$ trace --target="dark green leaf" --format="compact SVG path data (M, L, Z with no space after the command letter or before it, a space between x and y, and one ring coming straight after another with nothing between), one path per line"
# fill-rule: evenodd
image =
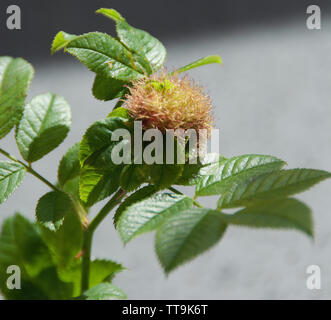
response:
M27 92L34 74L33 67L26 61L20 58L0 57L0 139L7 135L11 130L19 121L22 114Z
M258 201L272 199L276 199L289 196L306 190L315 184L321 181L331 177L331 173L322 170L306 169L292 169L290 170L285 170L277 171L262 175L243 183L236 184L222 195L218 202L218 206L221 208L225 208L245 206Z
M123 190L129 191L133 191L143 184L147 179L146 172L144 172L144 170L145 166L137 164L129 164L124 166L123 170L121 171L120 180L120 185Z
M61 186L63 186L70 180L78 176L80 171L79 154L80 143L76 143L68 150L61 160L59 165L58 172L58 180Z
M99 74L97 74L95 78L92 90L94 97L100 100L107 101L117 98L120 98L125 91L128 90L123 86L127 84L127 82L119 80L112 78L105 77Z
M27 162L33 162L38 160L58 146L66 137L71 125L71 112L70 107L64 98L50 93L47 93L36 97L26 106L21 120L18 126L16 137L17 143L22 156Z
M166 273L168 273L180 265L191 260L203 252L209 249L219 241L226 229L226 225L221 219L220 213L210 209L204 208L202 209L192 209L179 212L175 215L165 221L157 231L156 238L156 251L159 259Z
M60 228L63 223L65 217L72 209L72 204L71 200L68 195L63 192L53 191L46 194L39 199L36 209L36 215L37 221L45 227L52 231L56 231Z
M119 186L119 178L121 171L121 167L114 167L112 171L106 171L106 173L103 169L99 169L89 166L84 166L81 170L80 174L79 189L80 194L80 198L88 207L91 206L97 202L102 200L109 196L117 190Z
M165 221L171 216L191 207L193 202L192 199L184 195L172 194L165 193L163 194L157 194L141 201L139 201L130 206L125 208L121 214L116 226L117 229L123 242L126 243L138 235L155 230Z
M89 164L99 167L104 167L109 168L110 165L112 165L111 156L112 149L117 142L112 142L112 135L115 130L120 128L124 129L128 129L128 128L125 122L127 120L122 118L116 117L110 117L96 122L91 126L87 130L81 142L80 147L80 162L81 166L85 165L88 159L90 159Z
M313 237L313 222L311 210L303 203L295 199L282 199L254 204L233 214L223 214L223 220L227 223L242 226L261 228L275 228L296 229L302 231L308 235Z
M22 182L25 176L26 170L24 166L18 163L14 162L12 162L0 161L0 203L3 203L15 190Z

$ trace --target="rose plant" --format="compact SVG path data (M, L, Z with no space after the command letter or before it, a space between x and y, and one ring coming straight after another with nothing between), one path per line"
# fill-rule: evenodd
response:
M284 169L285 161L269 155L248 154L230 157L212 153L197 156L196 150L207 145L205 140L196 137L194 149L190 144L195 133L202 129L209 138L214 125L213 108L209 97L198 84L181 73L203 65L222 62L220 56L208 56L169 73L164 66L166 50L160 41L145 31L132 27L116 10L103 8L96 11L116 22L117 38L101 32L73 35L62 31L57 34L52 44L52 53L62 50L74 56L95 74L92 92L96 99L107 101L118 99L113 111L106 111L106 117L90 125L80 142L71 146L58 165L58 182L52 183L33 169L32 165L57 147L65 138L71 126L71 108L63 97L50 93L39 95L26 104L25 98L34 73L33 67L22 58L0 57L0 138L5 137L14 127L16 141L22 161L0 147L0 153L9 160L0 161L0 203L4 202L23 181L26 174L31 174L49 187L50 191L41 197L36 206L36 222L31 222L18 213L4 221L0 235L0 286L2 294L8 299L125 299L125 293L111 283L115 275L125 269L122 265L111 260L91 259L91 249L93 234L106 217L117 207L114 216L114 227L125 244L143 233L156 231L155 250L160 263L167 274L210 248L220 241L229 226L235 225L259 228L275 228L296 229L313 237L313 223L311 209L292 196L331 176L329 172L313 169ZM158 131L149 141L142 141L137 153L131 153L136 138L135 123L140 123L143 135L152 128ZM21 269L21 289L16 291L8 287L8 268L13 264ZM173 146L165 152L155 144L157 134L163 143L171 130L180 130L184 134L190 130L194 134L184 136L173 134ZM212 208L202 206L196 198L219 195L218 203ZM193 198L177 190L177 185L195 187L195 194ZM92 220L88 215L94 205L103 200L105 204ZM177 154L172 164L166 161L168 155L176 149L182 157L180 162ZM130 134L114 136L117 129L122 129ZM147 149L152 161L148 161L142 155ZM113 155L116 150L122 161L114 161Z

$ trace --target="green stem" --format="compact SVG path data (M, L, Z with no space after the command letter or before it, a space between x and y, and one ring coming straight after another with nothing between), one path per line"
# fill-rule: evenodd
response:
M92 241L94 232L100 224L114 207L121 202L126 193L123 189L119 189L115 194L105 205L99 212L91 222L85 231L84 234L83 253L82 270L81 293L89 289L90 262L91 258L91 253Z
M184 194L180 191L172 187L168 187L169 190L177 194L183 195L188 196ZM203 207L200 203L195 200L196 199L190 198L193 200L193 204L198 207L200 208L204 208Z
M59 189L33 169L32 168L30 165L28 165L11 155L6 151L0 148L0 153L2 154L11 160L24 166L28 172L44 183L52 189L56 191L60 191Z

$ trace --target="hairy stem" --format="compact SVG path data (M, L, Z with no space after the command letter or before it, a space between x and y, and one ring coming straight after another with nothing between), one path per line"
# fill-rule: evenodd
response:
M115 194L105 205L99 212L91 222L87 228L84 233L83 253L82 268L81 293L89 289L90 262L91 258L91 253L92 241L94 232L100 224L106 217L113 208L121 202L126 193L123 189L119 189Z
M180 191L172 187L168 187L169 190L177 194L183 195L188 196L184 194ZM203 206L198 202L194 199L192 197L193 203L194 205L200 208L203 208Z

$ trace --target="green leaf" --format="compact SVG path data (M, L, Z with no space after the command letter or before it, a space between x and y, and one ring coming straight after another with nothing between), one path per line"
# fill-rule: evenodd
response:
M212 173L216 173L220 166L220 163L227 159L219 154L210 153L205 156L204 159L197 159L197 164L191 163L186 163L184 167L182 174L176 182L177 185L184 185L189 186L198 184L199 181L205 178L206 175L210 175Z
M151 179L152 183L159 189L164 189L170 186L176 182L178 180L182 173L184 169L184 165L180 164L169 164L163 163L165 164L157 164L149 165L149 172Z
M64 48L69 42L78 37L77 35L70 34L63 31L61 31L57 33L52 43L51 52L51 54L53 54L58 51Z
M72 208L72 204L71 200L68 195L63 192L53 191L46 194L39 199L36 209L36 215L37 221L45 227L52 231L57 231L61 226L63 224L64 218Z
M127 82L125 81L119 80L112 78L105 77L99 74L97 74L95 78L92 90L94 97L100 100L107 101L117 98L120 98L124 92L126 92L127 89L123 86L127 84Z
M50 93L46 93L36 97L26 106L21 120L16 133L16 141L23 158L30 163L38 160L58 146L66 137L71 125L71 112L70 107L64 98Z
M331 177L331 173L322 170L306 169L293 169L289 170L284 170L273 172L256 177L247 182L236 184L222 195L218 202L218 207L223 208L239 207L248 205L257 201L282 198L304 191L321 181Z
M109 168L112 163L111 159L111 155L112 149L117 143L112 141L112 136L113 132L117 129L128 129L126 122L127 119L116 117L111 117L96 122L89 127L86 132L80 144L80 163L82 167L88 162L90 165L93 161L93 166L100 167L104 167Z
M26 95L34 74L34 69L28 62L20 58L0 57L0 139L7 135L11 130L19 121L23 111Z
M85 299L90 300L105 300L122 299L126 299L127 297L125 293L120 289L110 283L101 283L86 291L85 291L83 295Z
M162 43L159 40L152 36L147 32L133 27L129 25L126 21L116 10L112 9L101 8L95 12L100 13L116 22L116 29L119 37L121 41L133 54L134 59L145 69L148 74L158 71L162 66L165 60L166 56L166 50Z
M119 219L124 211L129 207L135 203L150 197L151 196L157 191L155 187L152 185L148 185L133 193L122 202L117 209L115 214L114 216L114 220L115 228L117 224Z
M54 232L47 228L42 225L40 226L41 230L41 234L44 241L48 247L51 254L54 262L59 270L67 269L71 266L74 261L75 257L82 248L83 240L83 231L81 223L77 214L74 210L70 210L65 216L62 224L58 230Z
M129 120L130 119L129 110L123 107L118 107L108 114L107 118L116 117L118 117Z
M179 212L175 215L165 221L157 231L155 244L158 257L166 273L168 273L176 268L180 265L191 260L203 252L209 249L219 241L226 229L226 225L221 219L220 213L214 210L204 208L202 209L192 209Z
M72 291L72 286L61 281L58 277L50 255L46 246L42 240L38 227L30 222L19 214L15 215L5 220L3 224L0 236L0 288L4 296L8 299L67 299L71 297ZM21 290L8 290L6 283L9 276L6 271L9 265L17 265L21 271Z
M216 173L215 167L210 167L209 170L204 170L205 177L200 180L196 188L196 195L201 196L217 195L227 191L234 184L252 179L254 177L261 174L280 169L286 163L281 160L271 156L252 154L254 155L247 155L237 156L220 162Z
M139 201L130 206L125 208L118 221L116 227L123 242L127 243L135 237L141 234L155 230L167 219L173 215L190 208L193 202L192 199L184 195L164 193L165 194L157 194L141 201Z
M282 199L254 204L233 214L223 214L223 219L226 223L235 225L259 228L275 228L296 229L301 231L312 237L313 237L313 220L311 210L303 203L295 199Z
M144 170L145 166L137 164L129 164L124 166L123 170L121 171L120 180L120 185L123 190L129 191L133 191L139 187L145 182L147 181L147 174Z
M107 17L115 21L116 22L123 21L125 20L121 14L115 10L113 9L101 8L97 10L96 13L102 14Z
M89 207L97 202L102 200L109 196L117 190L119 186L119 178L121 171L121 167L114 167L112 171L106 171L89 166L84 166L81 170L80 174L79 187L80 199Z
M109 282L114 278L116 274L124 270L125 269L122 265L110 260L93 260L90 264L90 271L89 286L92 287L100 283L105 281ZM77 261L71 268L65 269L60 270L60 276L63 281L72 283L74 288L73 291L73 296L75 297L79 295L81 287L82 263L81 261Z
M113 78L127 82L142 77L144 73L142 69L137 65L134 62L131 52L124 47L121 43L107 34L98 32L92 32L80 36L69 42L66 46L65 50L74 56L84 64L88 68L92 71L106 78Z
M7 199L15 190L22 182L25 176L26 170L24 166L18 163L14 162L10 162L0 161L0 203L2 203L7 200Z
M58 180L61 186L63 186L70 180L78 176L80 171L79 154L80 143L76 143L68 150L61 160L59 165L58 172Z
M220 56L216 55L212 55L200 59L189 64L181 68L180 68L171 74L177 73L181 73L204 65L215 63L222 64L222 60Z

